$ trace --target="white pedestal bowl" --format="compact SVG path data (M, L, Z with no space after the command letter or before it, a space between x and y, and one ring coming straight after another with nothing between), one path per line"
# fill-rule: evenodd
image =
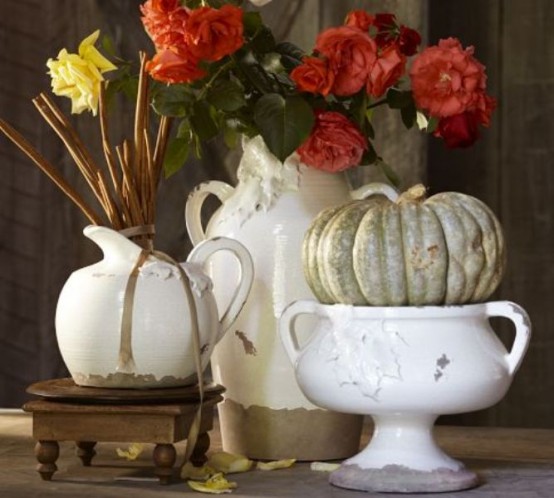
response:
M304 394L316 405L341 412L371 415L375 423L374 435L367 447L357 455L345 461L330 477L330 482L336 486L367 491L400 492L440 492L466 489L477 485L477 476L442 451L433 439L433 424L438 416L482 409L497 403L506 393L527 349L530 338L531 326L527 313L518 305L510 302L495 302L458 306L394 307L357 307L342 305L323 305L313 301L296 301L285 310L280 321L280 336L295 369L297 381ZM488 319L494 316L506 317L514 322L516 333L511 352L507 351L490 326ZM304 313L318 317L316 329L306 344L299 346L295 328L296 318Z

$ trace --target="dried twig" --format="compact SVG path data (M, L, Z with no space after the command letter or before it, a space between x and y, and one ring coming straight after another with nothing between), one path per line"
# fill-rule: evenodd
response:
M76 204L91 223L98 225L102 225L102 219L71 186L63 178L51 164L18 132L5 121L0 119L0 130L24 153L63 191L65 195L69 198Z
M96 163L69 120L50 98L45 94L41 94L33 100L38 111L61 139L103 210L113 228L119 230L139 225L150 225L154 223L156 202L156 192L163 165L163 161L169 138L171 120L165 116L161 118L154 148L152 149L148 132L149 113L148 94L148 77L146 71L146 55L140 54L141 65L135 114L133 143L125 139L122 145L115 147L115 155L109 140L108 120L105 104L105 88L101 85L99 118L103 152L106 165L103 169ZM91 223L102 224L102 219L63 178L50 163L39 154L21 135L6 123L0 120L0 130L10 138L41 170L45 172L68 197L80 208Z

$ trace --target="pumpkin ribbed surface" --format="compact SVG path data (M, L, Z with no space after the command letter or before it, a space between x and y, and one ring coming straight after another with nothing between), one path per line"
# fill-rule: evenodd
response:
M503 234L499 223L492 211L480 200L464 194L452 192L440 193L425 200L423 185L417 185L403 194L394 202L380 194L322 211L307 230L303 246L303 260L306 279L316 297L324 303L385 306L461 304L485 301L496 289L501 280L505 264L505 251Z

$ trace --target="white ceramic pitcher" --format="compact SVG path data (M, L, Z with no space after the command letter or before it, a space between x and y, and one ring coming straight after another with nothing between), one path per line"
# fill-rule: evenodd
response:
M142 251L140 247L119 233L104 227L88 226L83 233L102 249L105 257L96 264L77 270L71 275L61 291L56 312L56 331L61 354L75 382L84 386L130 388L163 387L186 385L196 381L196 374L192 333L195 308L198 317L199 341L202 370L206 367L215 344L232 324L246 301L253 279L253 266L249 253L239 242L221 237L209 239L195 247L182 267L189 281L183 283L182 274L175 265L151 254L138 271L132 306L131 360L121 364L123 302L130 275ZM218 251L229 251L238 259L240 279L235 286L234 296L220 321L210 278L204 272L202 266L208 257ZM185 283L192 292L185 292ZM191 295L194 303L188 302Z

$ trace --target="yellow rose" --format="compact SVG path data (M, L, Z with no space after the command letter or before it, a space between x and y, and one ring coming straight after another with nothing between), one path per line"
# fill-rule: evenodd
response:
M93 115L97 114L100 85L103 80L103 73L117 69L117 67L108 60L94 47L100 32L97 30L81 42L77 54L68 53L65 48L60 51L56 60L48 59L47 64L52 81L52 90L55 95L69 97L72 102L72 114L78 114L86 110L92 111Z

